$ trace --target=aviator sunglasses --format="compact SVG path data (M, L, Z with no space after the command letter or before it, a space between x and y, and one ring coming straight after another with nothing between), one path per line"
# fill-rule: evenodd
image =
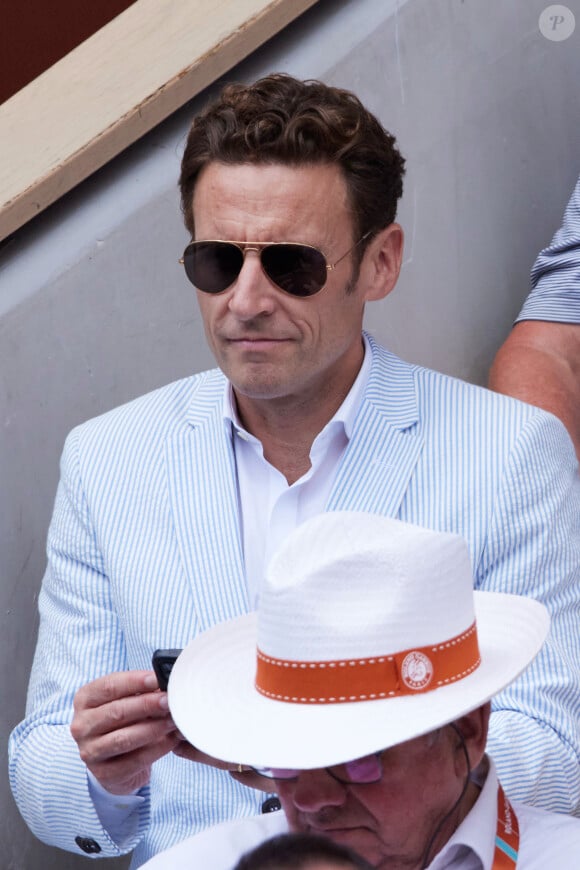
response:
M184 266L187 277L198 290L211 294L220 293L229 288L237 279L242 269L246 252L251 250L258 252L262 268L269 280L283 291L293 296L303 298L315 295L325 286L328 274L363 241L370 235L371 230L364 235L344 254L332 264L328 264L324 255L318 248L306 244L279 242L240 242L213 240L192 241L186 248L180 261Z

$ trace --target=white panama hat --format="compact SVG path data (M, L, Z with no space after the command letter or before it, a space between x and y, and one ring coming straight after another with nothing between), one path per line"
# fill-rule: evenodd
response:
M433 531L377 515L353 512L329 512L317 516L293 530L271 561L261 593L258 611L218 625L194 639L177 659L168 685L169 706L176 725L189 742L213 757L256 767L321 768L360 757L432 731L481 705L514 680L539 652L550 625L544 605L529 598L500 593L474 592L468 545L460 535Z

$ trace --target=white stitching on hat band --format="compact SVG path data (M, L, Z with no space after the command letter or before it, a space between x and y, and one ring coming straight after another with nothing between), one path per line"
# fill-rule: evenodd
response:
M312 704L364 701L428 692L466 677L480 665L480 658L476 626L474 622L466 632L439 644L411 649L385 656L331 661L296 661L279 659L268 656L258 649L255 687L262 695L282 701Z

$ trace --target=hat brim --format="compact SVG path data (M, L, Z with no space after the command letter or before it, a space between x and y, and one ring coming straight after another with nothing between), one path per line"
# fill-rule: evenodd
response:
M422 735L456 719L483 704L514 680L536 656L548 632L549 618L544 607L532 599L505 594L475 592L474 597L481 663L473 673L453 684L412 696L350 703L326 704L295 704L265 698L255 689L257 612L216 626L193 640L177 659L170 678L168 692L170 710L175 723L187 740L204 752L219 759L259 767L282 767L302 769L325 767L365 755Z

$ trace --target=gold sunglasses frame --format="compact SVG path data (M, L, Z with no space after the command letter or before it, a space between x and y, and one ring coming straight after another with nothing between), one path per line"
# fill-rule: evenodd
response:
M182 256L178 261L180 265L184 265L184 257L188 247L193 243L198 242L228 244L237 247L242 253L245 261L245 256L248 251L254 251L259 254L265 248L278 245L284 245L290 247L294 246L304 248L308 248L321 254L325 261L325 267L328 273L335 269L339 263L343 260L373 233L369 230L353 245L340 257L332 264L327 263L325 254L318 247L306 243L290 242L282 242L278 241L272 242L238 242L233 240L215 239L194 239L187 245ZM304 296L301 296L289 293L279 286L265 271L261 263L264 273L270 282L278 289L282 292L297 298L310 298L320 292L326 284L326 280L316 293ZM231 284L223 290L210 295L217 295L224 292L234 284Z

